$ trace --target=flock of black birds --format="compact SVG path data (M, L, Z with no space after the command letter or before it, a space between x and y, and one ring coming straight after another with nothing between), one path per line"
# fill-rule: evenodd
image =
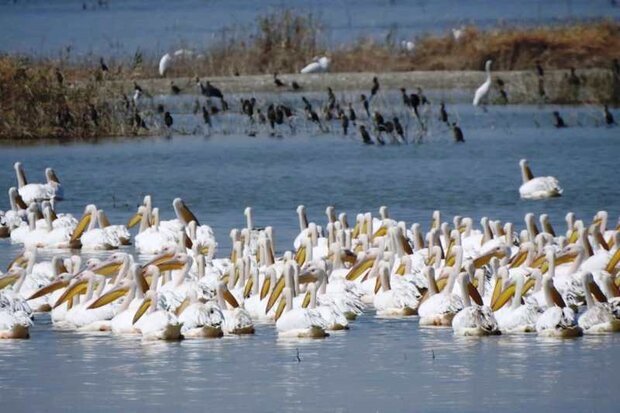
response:
M393 113L388 118L379 110L381 105L374 104L380 94L381 86L379 78L373 76L369 95L362 92L359 96L359 107L352 102L337 98L331 87L327 87L327 99L311 102L303 93L300 97L300 109L292 104L268 102L260 104L255 97L240 97L238 111L232 111L221 90L208 81L203 83L197 76L195 80L196 90L204 99L196 99L193 109L195 115L202 114L202 122L210 135L213 124L213 116L223 113L236 113L244 116L247 120L245 133L250 136L255 136L263 130L270 136L282 137L283 133L294 132L300 119L308 125L315 125L315 132L327 133L338 123L343 136L352 136L365 144L374 145L418 143L424 140L430 118L437 119L449 129L455 142L465 142L464 133L456 120L449 115L445 102L439 102L438 112L434 114L430 101L419 86L413 93L408 93L407 88L400 88L403 106L397 113L408 118L405 127L391 106L387 108ZM137 129L150 129L140 111L140 101L143 97L152 98L141 86L134 82L134 91L132 100L124 96L125 104L133 113L132 126ZM163 122L152 121L154 126L164 128L168 137L173 132L174 118L161 102L156 108L157 113L163 117ZM290 85L279 78L277 71L272 77L276 89L299 92L304 89L297 81L292 81ZM547 98L544 81L544 70L539 62L535 65L538 79L538 93L542 104ZM508 95L505 88L506 84L499 76L495 81L498 103L508 103ZM566 75L569 86L577 88L586 81L584 76L578 76L574 68L570 68L570 72ZM603 110L604 124L611 126L616 125L615 119L606 104ZM558 128L569 127L558 111L553 111L553 125ZM170 87L170 95L180 95L184 90L171 80ZM620 68L615 60L615 76L620 77ZM103 58L100 63L102 71L107 71ZM361 111L361 117L356 111L355 106Z

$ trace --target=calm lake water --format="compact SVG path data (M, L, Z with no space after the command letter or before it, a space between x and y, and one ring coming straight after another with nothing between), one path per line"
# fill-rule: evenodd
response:
M107 1L108 7L98 7L96 0L0 0L0 51L30 53L55 56L63 49L71 47L73 55L132 55L138 48L143 51L161 53L171 47L187 46L201 48L223 38L223 28L232 28L236 31L245 30L254 23L257 17L266 13L289 8L301 13L311 13L322 21L325 26L319 40L327 44L336 45L362 36L383 39L391 32L397 40L409 40L422 33L447 31L465 24L473 24L486 27L508 24L556 24L576 19L601 18L620 19L620 7L614 7L611 0L530 0L518 1L472 0L468 1L450 0L316 0L311 2L300 0L262 0L258 2L250 0L184 0L180 1L146 0Z
M0 187L3 192L15 183L12 163L21 160L31 181L42 180L44 166L54 166L65 188L66 200L59 204L59 211L79 214L89 201L106 210L113 222L125 222L145 194L150 193L166 218L172 216L171 200L180 195L200 219L215 229L222 255L228 253L230 228L244 225L243 208L252 205L257 226L274 225L278 251L288 249L297 231L296 205L305 203L311 219L324 223L324 208L330 204L354 217L354 213L388 205L393 217L427 226L433 209L440 209L448 220L454 214L510 220L522 227L525 212L548 213L557 229L564 230L563 215L570 210L587 220L599 209L607 209L613 221L620 215L617 164L620 142L618 128L601 127L599 107L559 107L570 127L559 131L551 126L551 107L520 106L494 107L485 113L466 104L454 104L448 110L458 115L468 143L455 145L447 128L435 125L423 145L369 147L334 133L323 135L300 133L294 136L251 138L234 133L223 137L181 136L89 144L0 148ZM396 411L469 412L491 409L504 411L616 412L620 397L613 389L620 363L616 354L620 335L586 337L569 341L546 341L534 336L456 339L450 330L419 329L417 320L379 320L370 311L353 323L351 330L317 342L278 341L274 326L258 326L255 337L145 344L138 339L55 331L46 315L37 318L29 341L0 341L0 391L6 411L197 411L289 411L392 412ZM562 198L538 202L519 201L518 192L520 181L518 159L528 157L535 174L557 176L566 192ZM0 268L4 267L19 249L0 241ZM191 123L192 114L174 114L180 122ZM3 195L0 208L9 206Z

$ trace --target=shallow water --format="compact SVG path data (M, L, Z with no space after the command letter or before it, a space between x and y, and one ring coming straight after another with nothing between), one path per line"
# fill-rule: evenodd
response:
M467 144L453 145L449 131L436 124L423 145L368 147L343 136L299 133L294 136L249 138L243 135L185 136L72 145L0 148L0 188L4 191L16 183L11 164L21 159L32 182L42 179L44 166L54 166L65 188L66 200L59 204L59 211L79 214L88 201L106 210L113 223L126 221L146 193L152 193L165 218L172 216L171 200L182 196L201 221L214 227L222 256L228 253L230 227L244 225L243 207L253 205L257 226L274 225L277 250L289 249L297 230L296 205L306 204L310 219L323 223L325 206L331 204L354 220L354 214L388 204L392 217L427 226L433 209L441 209L446 221L455 214L511 220L521 229L525 212L548 213L557 231L564 231L563 215L570 210L587 220L599 209L607 209L613 221L620 213L620 192L617 187L618 130L599 126L600 112L595 108L559 108L570 127L561 131L551 127L550 108L523 106L491 107L487 113L457 103L448 109L459 114ZM620 361L614 355L620 336L586 337L569 341L545 341L535 336L458 339L449 330L419 329L416 320L376 319L371 311L354 323L350 331L318 341L278 341L273 326L259 326L255 337L145 344L138 339L55 331L46 316L37 318L30 341L0 342L0 388L3 406L12 411L171 411L383 411L479 411L483 408L512 412L551 410L567 412L616 411L620 398L613 388ZM518 200L520 181L518 159L529 158L534 174L557 176L565 190L564 197L536 203ZM0 240L0 268L4 268L19 248ZM4 195L0 208L7 207Z
M610 0L530 0L514 2L499 2L492 0L459 1L455 0L354 0L318 0L310 2L299 0L262 0L259 4L250 0L185 0L181 1L145 0L109 1L109 7L97 8L95 0L64 0L52 2L41 0L0 1L0 51L54 56L70 46L71 56L133 54L138 48L144 52L162 52L171 47L185 46L199 49L232 34L223 32L224 27L234 27L237 32L254 23L257 17L286 7L301 13L310 12L325 24L318 40L335 46L358 37L373 37L383 41L391 31L396 41L413 39L417 35L430 32L439 33L468 24L487 27L505 24L555 24L577 19L601 18L620 19L620 7L613 7ZM81 10L84 3L89 10Z

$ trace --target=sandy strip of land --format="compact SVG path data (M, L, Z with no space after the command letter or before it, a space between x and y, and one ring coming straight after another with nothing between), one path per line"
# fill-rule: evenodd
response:
M288 85L295 79L302 87L299 93L306 91L325 91L328 86L335 91L357 91L370 90L373 76L378 76L383 90L391 90L405 87L412 93L417 86L427 90L447 92L451 91L472 92L485 81L486 73L479 71L412 71L414 72L364 73L283 74L278 77ZM615 92L617 100L620 83L610 70L598 69L590 69L577 71L580 82L579 87L568 83L568 70L545 71L544 84L548 102L563 103L590 103L611 102ZM493 72L493 86L496 96L498 90L496 81L499 77L504 81L510 104L540 103L538 78L534 71L511 71L509 72ZM262 75L227 77L209 77L205 74L198 74L203 82L208 79L225 93L291 92L291 87L276 87L272 75ZM137 82L152 94L169 94L171 81L183 89L183 93L198 94L194 78L174 78L141 79ZM105 87L116 91L120 88L129 93L133 88L133 80L109 80L104 82Z

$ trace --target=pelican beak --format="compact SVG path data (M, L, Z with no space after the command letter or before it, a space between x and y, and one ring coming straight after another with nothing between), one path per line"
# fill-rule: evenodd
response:
M171 260L160 262L156 265L159 269L159 270L163 272L166 271L178 270L182 269L185 265L186 263L183 262L175 259L172 260Z
M465 225L460 225L458 228L458 230L461 234L465 232L467 228Z
M234 308L238 308L239 307L239 303L238 302L232 293L226 288L223 292L223 296L225 301Z
M140 213L136 213L129 219L126 226L128 227L126 228L132 228L140 223L142 219L142 214Z
M469 294L471 298L477 305L482 306L483 304L483 300L475 286L470 282L468 281L467 285L468 291Z
M20 275L12 273L10 274L4 275L4 276L0 278L0 291L8 286L13 285L20 277Z
M28 261L24 255L25 251L23 251L10 262L7 267L7 271L14 267L24 268L25 270Z
M521 296L525 296L527 292L535 286L536 280L533 278L529 278L525 283L523 288Z
M493 307L499 298L502 292L502 283L500 278L496 278L495 283L492 294L491 305Z
M276 321L280 318L286 307L286 301L285 297L282 297L279 302L277 309L276 308L275 319Z
M70 300L76 295L85 293L87 289L88 280L83 279L75 282L67 288L63 294L61 295L53 306L54 309L59 306L65 302Z
M527 257L528 252L525 250L521 250L516 254L514 255L510 261L509 268L515 268L521 266L525 261Z
M313 282L317 282L318 280L317 276L313 274L309 271L306 271L299 275L298 280L299 284L307 284Z
M148 266L153 265L157 266L162 263L166 262L174 258L175 253L174 252L170 253L162 254L154 258L150 261L143 265L143 268L147 268Z
M605 270L611 274L613 274L614 271L617 265L620 261L620 247L619 245L614 254L609 261L605 269Z
M150 306L152 302L152 298L148 297L143 300L143 301L136 312L133 318L132 323L133 324L135 324L144 314Z
M200 253L204 255L208 255L210 250L208 246L203 246L205 247L200 248Z
M383 225L372 235L372 239L374 239L377 237L383 237L387 235L387 227Z
M551 296L552 300L558 307L562 308L566 307L566 306L565 302L560 294L554 286L552 286L551 289Z
M353 281L357 279L373 266L375 259L371 257L369 257L358 263L353 266L348 273L345 278L349 281Z
M450 257L446 259L445 264L445 266L450 266L450 267L455 265L456 260L456 256L455 255L451 255Z
M428 255L425 263L427 266L431 266L435 264L436 258L435 259L435 255L436 254Z
M305 263L306 259L306 249L305 245L301 245L297 251L296 250L295 256L294 258L298 265L302 266Z
M579 237L579 232L575 230L574 229L568 238L568 244L572 244L576 243Z
M497 298L492 299L491 307L493 311L497 311L503 307L508 301L508 300L514 296L516 289L514 282L507 286L504 290L497 294ZM498 282L494 291L494 296L496 290L500 289L496 287L501 283Z
M351 237L354 239L358 237L360 233L360 226L357 222L353 229Z
M381 279L380 277L376 277L376 279L374 289L374 294L376 295L379 291L381 288L382 284Z
M180 206L179 210L181 217L185 222L189 224L191 221L195 221L197 226L199 226L199 222L197 218L196 217L186 205L184 202L181 202L181 206Z
M82 217L75 228L71 236L70 241L72 243L80 239L80 238L86 229L89 225L91 221L91 214L89 213L85 213Z
M267 295L269 291L271 282L271 278L267 277L265 277L260 293L260 300L263 300Z
M32 300L44 296L53 292L61 288L63 288L69 285L69 281L64 280L60 280L51 283L44 287L34 292L27 300Z
M607 302L607 298L596 283L595 282L591 282L589 286L591 291L594 296L596 300L602 303L606 303Z
M189 298L187 296L180 305L176 308L175 313L175 314L177 317L181 315L183 312L190 304L191 303Z
M403 263L401 263L398 268L397 268L395 273L399 275L404 276L405 272L405 264Z
M348 263L351 264L355 264L355 263L357 260L357 255L351 251L347 249L343 250L344 254L341 255L343 261Z
M543 254L539 256L532 262L531 267L532 268L542 268L543 264L546 263L546 256Z
M265 314L267 314L271 309L281 294L285 286L285 281L283 276L281 276L278 280L267 302Z
M305 295L301 305L302 308L307 308L309 305L311 301L311 294L308 290Z
M448 277L444 276L436 280L436 282L437 290L440 292L444 289L447 284L448 280Z
M556 266L562 264L574 261L577 256L577 252L568 252L563 254L556 257L555 262Z
M243 295L244 298L248 298L250 297L253 285L253 278L249 277L247 281L244 288Z
M493 250L476 258L473 262L475 268L479 268L485 265L494 257L501 258L505 256L505 252L501 250Z
M122 263L114 261L104 262L95 267L92 271L97 274L110 277L118 274Z
M129 292L129 288L125 287L116 288L102 295L96 300L91 304L89 305L88 309L95 309L101 307L110 303L124 296Z

